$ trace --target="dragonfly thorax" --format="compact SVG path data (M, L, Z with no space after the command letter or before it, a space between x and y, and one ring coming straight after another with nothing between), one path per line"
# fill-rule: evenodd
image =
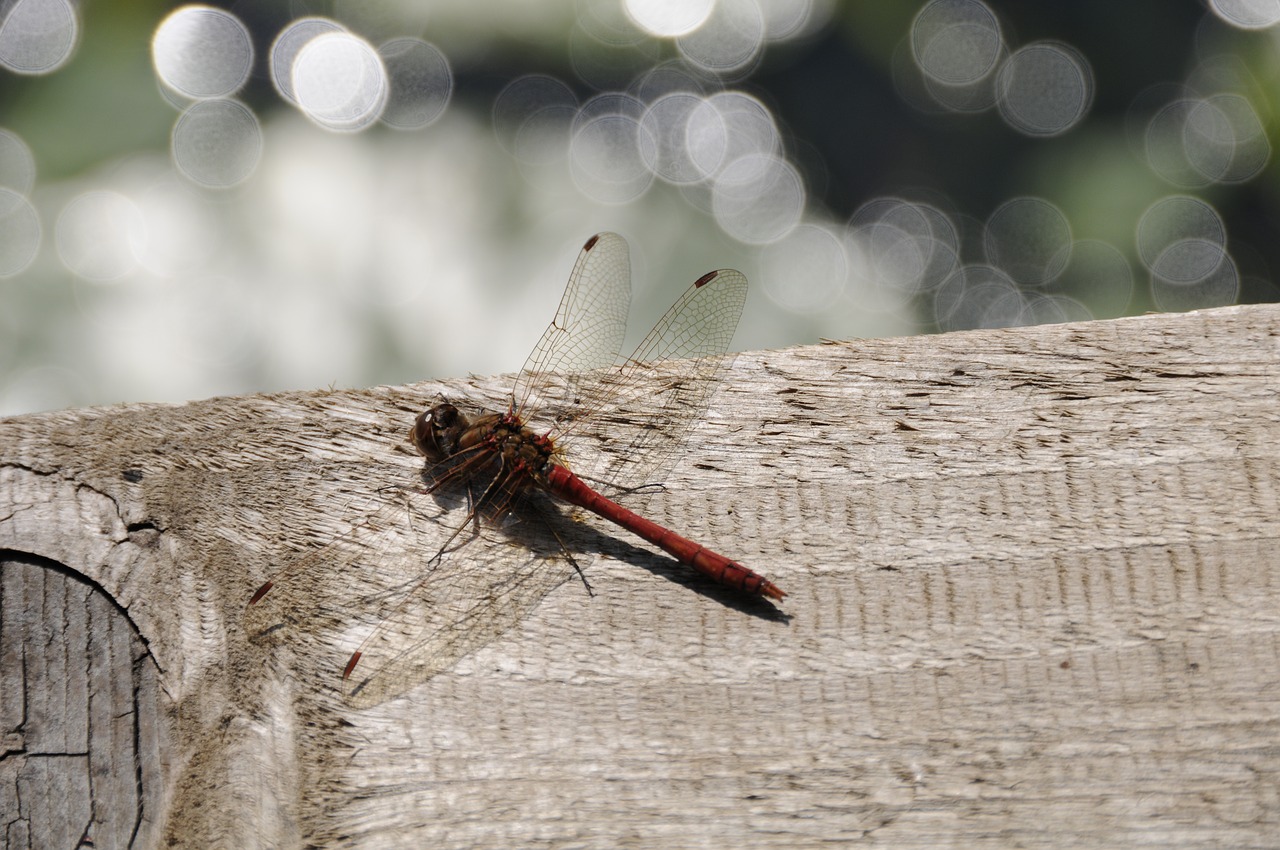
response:
M443 402L419 414L408 438L429 461L437 463L456 456L472 455L478 460L483 457L501 459L501 467L509 471L519 471L537 478L543 474L554 453L552 440L529 429L515 413L487 414L470 418L452 404Z

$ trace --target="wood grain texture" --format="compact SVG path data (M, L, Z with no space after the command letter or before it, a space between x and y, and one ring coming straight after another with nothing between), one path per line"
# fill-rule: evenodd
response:
M587 557L594 596L567 580L508 634L401 697L361 710L342 703L337 674L368 625L324 616L251 641L240 618L249 595L268 576L392 503L378 488L413 482L419 464L402 446L411 419L437 392L494 402L509 378L57 412L0 421L0 549L22 566L4 566L1 797L11 846L43 827L14 807L15 773L35 769L31 717L12 694L48 689L50 646L110 643L122 625L50 613L81 605L128 618L145 648L87 662L74 692L128 694L137 733L102 744L105 771L136 759L134 791L112 781L73 789L46 783L51 796L129 811L139 845L237 846L815 846L845 839L888 847L1274 847L1280 828L1280 307L1259 306L1081 324L844 343L742 355L663 490L644 499L647 513L767 575L791 594L779 608L739 600L592 520L565 523L566 538ZM31 556L62 564L91 584L51 606ZM488 569L501 568L502 540L480 539L458 551ZM429 559L433 529L385 554L402 564ZM328 595L345 580L318 569L314 593L346 616L353 600ZM92 755L96 743L66 738L41 748ZM110 719L75 721L66 722L112 737Z
M160 769L159 748L166 726L154 715L158 706L155 671L136 632L108 596L79 577L40 559L16 556L0 557L0 647L4 648L0 681L4 683L0 704L5 756L0 762L0 810L6 812L4 842L6 847L94 847L148 846L156 843L161 798L142 799L143 787L158 791L163 786L153 781Z

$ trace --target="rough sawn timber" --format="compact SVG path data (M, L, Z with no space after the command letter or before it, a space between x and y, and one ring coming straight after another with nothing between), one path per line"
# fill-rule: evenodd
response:
M348 530L387 484L412 484L417 463L401 442L414 415L436 394L498 400L509 378L64 411L0 420L0 809L6 846L118 846L807 847L852 840L883 847L1276 847L1280 829L1280 307L1254 306L1078 324L841 343L742 355L648 512L770 577L791 594L777 608L736 600L598 522L564 522L595 593L569 579L504 636L404 695L363 709L342 702L338 672L366 627L319 617L251 640L241 618L249 594L271 574ZM500 570L503 542L484 538L451 554ZM431 545L395 557L426 563Z

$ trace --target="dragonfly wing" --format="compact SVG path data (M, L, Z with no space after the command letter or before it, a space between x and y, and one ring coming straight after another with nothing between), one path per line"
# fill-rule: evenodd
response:
M629 249L625 239L615 233L601 232L586 242L575 264L555 317L529 356L514 385L511 408L518 413L545 403L554 404L576 397L583 374L615 363L625 335L630 301L630 272Z
M577 472L618 487L630 487L650 483L671 463L693 425L703 418L711 397L733 360L725 354L731 342L745 304L748 280L739 271L724 269L705 275L692 285L666 313L622 366L596 374L599 380L581 395L582 416L564 430L580 431L587 422L599 442L595 463L582 463L575 457L570 459ZM575 435L574 445L586 442L583 435Z
M243 614L244 629L256 643L284 637L289 644L301 644L310 648L299 659L306 667L329 655L332 637L364 614L370 600L379 598L421 575L421 564L431 556L412 529L431 520L414 506L408 489L388 488L362 505L361 515L342 533L323 545L304 551L269 578L250 599ZM322 675L330 671L316 670Z
M574 574L569 562L556 550L516 539L509 533L488 527L481 530L482 541L470 541L460 553L446 553L419 582L387 610L376 614L377 624L348 662L343 675L343 693L351 705L366 707L393 698L445 670L522 622L546 595Z
M423 496L406 490L383 498L340 537L294 560L271 577L245 609L243 623L254 642L282 641L298 651L294 662L306 680L323 684L341 681L344 694L352 705L367 706L394 697L436 675L517 625L551 591L575 573L552 529L534 507L497 525L481 521L477 530L469 514L459 525L445 521ZM496 500L505 508L515 497L503 491ZM450 510L449 518L460 518L467 510ZM357 647L358 661L351 667L352 647ZM339 680L346 663L348 675Z
M301 550L259 587L247 604L243 616L245 629L251 637L261 637L285 626L310 620L317 605L317 587L325 576L348 574L347 567L363 556L384 550L394 529L408 518L411 506L408 489L395 485L382 488L368 496L354 498L338 508L305 502L309 494L320 491L318 484L297 488L298 500L281 500L282 512L291 513L290 527L303 539L327 541L322 545L313 545ZM319 527L308 527L308 518L317 517L326 519L332 515L334 520ZM350 470L330 469L330 475L339 480L346 478Z

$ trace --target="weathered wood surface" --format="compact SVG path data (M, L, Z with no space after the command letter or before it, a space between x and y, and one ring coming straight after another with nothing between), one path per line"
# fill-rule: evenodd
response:
M250 641L240 618L249 594L270 574L348 527L382 485L412 482L417 461L402 450L404 429L435 392L500 398L502 379L56 412L0 421L0 735L0 795L7 846L67 846L87 834L97 847L168 842L189 846L814 846L844 839L891 847L1276 847L1280 836L1280 307L1260 306L1082 324L872 341L744 354L649 512L766 574L790 593L776 618L767 604L743 604L593 522L568 529L574 544L601 553L586 571L596 596L567 581L507 635L401 697L364 709L342 702L337 675L361 631L296 626ZM478 559L493 540L460 549Z

